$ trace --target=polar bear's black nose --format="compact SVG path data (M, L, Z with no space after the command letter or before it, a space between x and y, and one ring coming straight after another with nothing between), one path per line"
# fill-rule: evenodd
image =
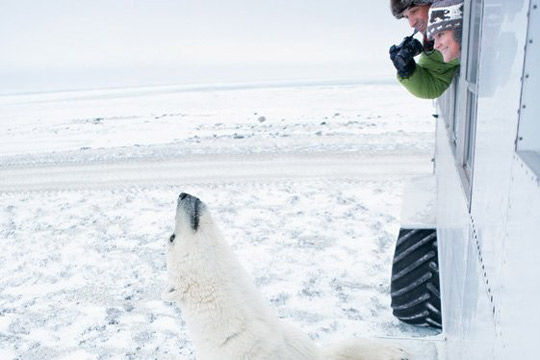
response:
M178 201L185 201L190 202L197 201L200 200L196 197L187 193L183 192L179 195Z

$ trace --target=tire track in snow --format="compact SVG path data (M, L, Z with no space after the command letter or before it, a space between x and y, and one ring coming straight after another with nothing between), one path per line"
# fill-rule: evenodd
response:
M288 179L315 178L331 179L348 178L365 179L398 178L426 174L432 171L431 158L424 153L401 154L393 153L361 154L355 153L259 154L229 155L214 154L187 156L182 158L156 161L152 160L143 160L80 165L64 164L24 167L12 167L0 170L0 192L13 192L28 191L98 189L123 188L133 186L180 185L206 183L219 184L223 183L272 182Z

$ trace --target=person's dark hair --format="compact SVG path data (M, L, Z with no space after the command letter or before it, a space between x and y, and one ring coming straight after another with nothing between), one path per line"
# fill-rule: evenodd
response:
M390 5L391 11L394 17L398 18L396 19L401 19L403 16L403 12L407 9L413 6L422 5L431 5L433 2L433 0L391 0Z
M455 41L459 43L459 44L461 48L462 40L462 29L460 26L459 28L455 28L453 31L453 36Z

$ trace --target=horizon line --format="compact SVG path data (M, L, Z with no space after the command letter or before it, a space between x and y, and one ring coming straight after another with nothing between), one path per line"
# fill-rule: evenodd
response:
M20 97L27 96L32 97L36 96L72 95L78 95L71 99L92 98L92 93L100 93L93 96L113 95L116 93L117 97L140 96L151 94L182 92L189 92L217 90L257 89L270 88L295 87L330 86L337 86L389 84L396 80L392 77L388 77L361 79L301 79L279 80L254 81L232 82L218 82L214 83L208 82L184 84L166 84L152 85L130 86L123 86L88 88L81 88L39 91L4 93L0 93L0 98Z

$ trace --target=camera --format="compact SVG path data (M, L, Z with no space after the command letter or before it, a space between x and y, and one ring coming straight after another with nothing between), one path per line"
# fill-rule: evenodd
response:
M416 56L422 53L423 49L422 43L411 35L404 38L402 42L398 45L392 46L391 50L391 54L392 60L398 69L401 68L405 68L407 64Z

